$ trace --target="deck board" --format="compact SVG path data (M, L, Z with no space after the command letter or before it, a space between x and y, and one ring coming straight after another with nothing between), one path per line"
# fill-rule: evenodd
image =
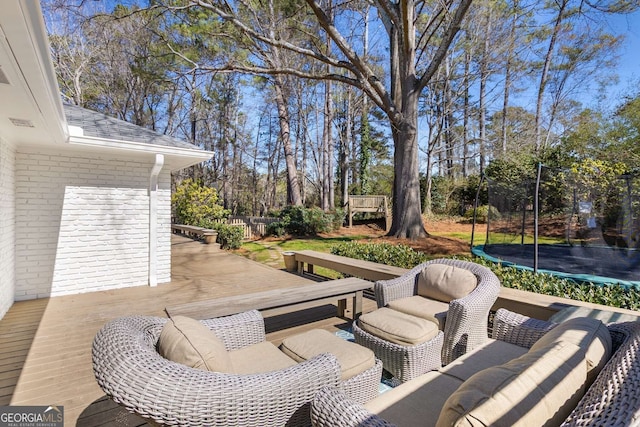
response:
M144 420L128 413L106 398L93 377L91 361L91 344L96 333L107 321L121 316L138 314L166 317L165 306L266 290L297 286L314 280L269 267L178 235L172 235L172 282L152 287L145 286L36 300L16 302L0 322L0 405L63 405L65 410L65 425L75 426L121 425L125 426L146 425ZM266 318L267 338L278 345L286 336L313 328L324 328L332 331L350 326L348 319L335 317L337 307L333 304L309 304L294 312L281 311ZM369 311L375 307L375 301L365 298L362 310Z

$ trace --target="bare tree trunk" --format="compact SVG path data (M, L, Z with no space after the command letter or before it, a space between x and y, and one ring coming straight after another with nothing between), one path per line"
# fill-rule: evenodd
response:
M486 134L486 122L487 102L486 98L487 84L489 77L489 36L491 32L491 26L492 12L489 6L486 11L486 17L485 36L482 49L482 55L480 63L480 83L479 106L479 144L480 156L479 158L480 174L482 174L484 170L486 147L487 143Z
M345 207L348 201L349 191L349 173L350 169L349 164L350 155L351 137L353 128L351 96L352 98L352 90L347 88L346 93L346 97L344 109L344 123L343 123L340 141L340 175L341 197L341 206Z
M324 117L323 125L322 154L322 204L321 206L324 211L328 211L330 209L331 189L331 183L332 179L331 174L331 155L332 135L331 137L332 129L331 123L333 111L331 97L331 84L328 80L324 86L325 90Z
M451 178L454 176L454 143L455 145L453 129L454 125L453 108L453 98L451 84L450 56L448 55L445 60L445 74L446 76L444 86L444 106L445 108L444 117L446 124L444 136L445 136L446 175Z
M465 179L468 175L469 149L469 133L470 111L470 102L469 98L470 88L470 66L472 54L467 50L464 57L464 78L463 121L463 145L462 168L462 174Z
M549 76L549 72L551 65L555 47L565 15L564 14L568 5L569 0L560 0L557 4L559 8L549 43L548 49L546 54L538 88L535 123L536 133L536 151L540 151L542 143L541 144L542 124L542 112L544 95Z
M415 38L405 36L414 32L414 10L413 5L400 4L398 8L398 14L407 27L400 31L394 26L389 27L390 44L391 96L395 104L403 106L402 114L394 115L392 119L392 132L394 143L394 171L392 219L392 224L388 234L400 238L406 238L417 239L428 235L424 227L422 219L419 176L417 128L418 116L419 85L416 78L415 61ZM405 59L401 62L400 55Z
M417 131L415 125L417 121L417 93L413 91L406 94L405 98L406 102L403 116L407 119L401 122L393 132L394 140L394 165L395 169L393 190L395 195L392 213L393 217L392 226L388 234L401 238L410 238L414 239L427 236L422 219L419 177Z
M501 126L501 144L503 156L507 151L507 126L509 99L511 87L513 83L513 71L512 71L516 41L517 18L518 10L518 0L513 0L512 22L511 22L510 31L505 69L505 78L503 96L502 121Z
M289 194L288 201L292 204L298 206L302 206L302 201L300 191L299 181L297 173L295 157L290 137L290 120L283 88L283 76L277 75L273 77L275 97L275 101L277 106L280 129L280 138L282 142L284 151L287 174L287 178Z
M333 114L332 89L331 80L325 81L325 94L323 138L323 186L322 209L327 211L335 207L335 199L333 178L332 174L333 170L332 164L333 152L333 141L332 132ZM326 42L326 55L331 56L332 45L331 38L327 35ZM329 11L328 18L333 26L333 12L332 1L329 0L327 6ZM332 66L326 65L327 73L331 73Z

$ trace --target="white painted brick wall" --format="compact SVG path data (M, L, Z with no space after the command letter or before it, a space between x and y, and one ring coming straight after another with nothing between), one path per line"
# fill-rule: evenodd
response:
M16 300L71 294L142 285L148 285L149 175L153 161L134 161L123 158L92 158L86 155L57 153L42 151L21 151L17 153L16 172ZM164 170L160 178L158 197L159 238L158 245L158 283L169 282L170 275L170 173Z
M0 138L0 319L5 315L13 303L14 299L15 279L15 256L14 252L15 242L15 151L7 142Z
M157 233L158 240L157 245L157 273L158 283L165 283L171 280L171 180L171 174L169 168L165 166L158 179L158 190Z

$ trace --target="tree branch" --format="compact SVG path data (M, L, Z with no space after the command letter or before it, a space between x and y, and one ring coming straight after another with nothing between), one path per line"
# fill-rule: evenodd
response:
M426 85L437 70L445 57L450 46L458 32L463 19L473 0L461 0L459 5L447 30L444 35L442 40L431 62L419 80L418 85L418 90L423 90Z
M341 68L345 68L353 71L349 66L350 64L338 60L334 58L328 57L312 50L303 48L283 40L278 40L264 36L245 24L237 18L234 14L226 12L215 5L202 0L192 0L190 5L202 7L213 12L226 21L231 23L244 33L257 40L275 47L279 47L317 60L329 65Z
M316 0L306 0L313 11L320 25L326 32L340 50L346 57L353 68L351 70L358 78L359 83L361 84L360 88L366 92L383 111L391 117L393 117L399 113L388 92L382 83L371 69L361 57L353 50L349 44L331 22L326 14Z

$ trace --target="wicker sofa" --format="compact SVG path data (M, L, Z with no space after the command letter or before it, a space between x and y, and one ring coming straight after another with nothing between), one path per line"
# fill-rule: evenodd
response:
M92 355L95 378L100 386L110 398L128 410L158 424L186 426L279 426L310 425L309 409L312 398L324 385L337 387L355 400L364 402L371 399L370 384L374 387L373 396L377 395L382 367L379 361L371 368L351 379L341 379L341 368L338 358L331 354L325 353L285 368L263 373L239 374L215 372L193 368L168 360L160 355L158 342L167 319L158 317L132 316L116 319L106 324L94 338ZM266 350L264 319L258 311L254 310L234 315L200 321L208 328L212 330L228 351L240 351L251 346L262 345L260 351ZM257 358L268 356L263 352L258 352Z
M488 268L472 262L452 259L434 259L413 268L398 278L376 282L374 288L378 307L387 307L412 315L421 317L426 313L433 314L428 318L439 323L444 332L444 342L442 348L442 363L446 365L460 356L482 344L488 339L487 330L487 322L489 311L497 298L501 287L498 277ZM444 301L431 298L424 298L418 295L418 283L423 272L429 266L439 264L456 267L470 272L477 277L477 286L466 296L448 301ZM418 354L424 353L418 350Z
M564 425L630 426L640 425L640 322L600 324L597 339L583 340L604 344L592 347L590 343L566 344L557 343L544 349L536 348L565 333L576 324L600 322L594 319L580 318L557 324L533 319L501 309L495 314L493 339L438 371L432 371L401 385L364 405L356 404L333 387L325 387L315 397L311 408L312 424L317 427L419 425L423 426L504 425ZM507 381L502 375L506 368L513 369L525 366L522 361L528 358L531 365L526 365L528 370L537 363L552 373L535 379L536 371L519 371ZM558 367L549 365L554 363L551 353L558 354L577 347ZM521 400L516 386L527 387L533 382L536 392L526 391ZM539 410L548 404L549 419L531 418L540 415ZM486 397L472 403L477 396L471 383L481 388ZM534 378L519 384L522 372L533 372ZM459 383L451 381L451 377L469 378ZM606 344L602 330L606 330L610 344ZM561 390L569 390L568 397L560 395ZM505 400L513 399L514 403L505 406ZM568 387L575 379L576 389ZM485 410L484 414L476 411L478 407ZM599 349L600 353L593 353L593 348Z

